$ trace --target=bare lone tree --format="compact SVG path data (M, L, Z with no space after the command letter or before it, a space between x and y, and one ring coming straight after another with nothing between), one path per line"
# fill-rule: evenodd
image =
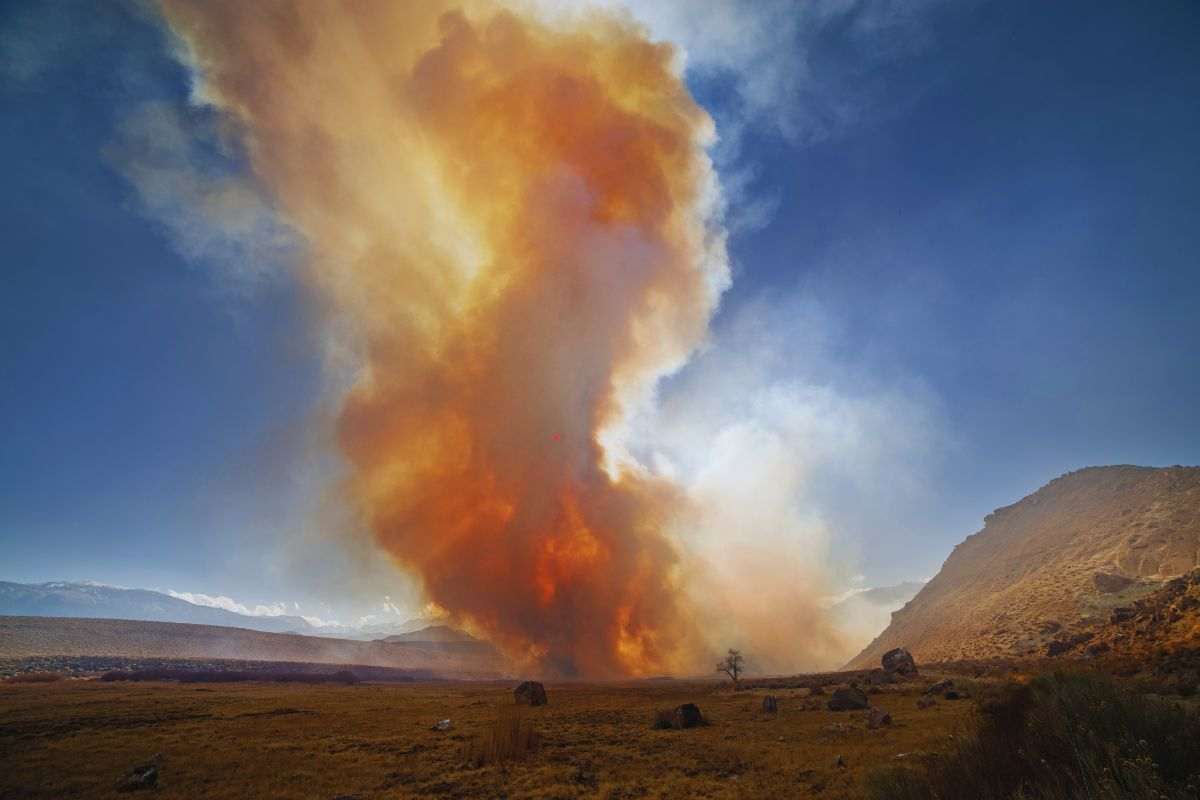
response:
M743 671L744 659L739 650L733 649L729 649L726 657L716 665L716 671L725 673L730 677L736 688L739 684L739 677Z

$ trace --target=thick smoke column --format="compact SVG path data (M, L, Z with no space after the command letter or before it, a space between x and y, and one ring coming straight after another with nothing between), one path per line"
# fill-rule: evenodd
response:
M722 232L711 222L715 181L705 150L712 124L686 91L669 47L651 43L627 18L594 14L552 21L489 3L168 2L164 11L199 77L199 96L221 109L244 140L256 173L308 245L307 279L337 325L354 333L362 369L341 405L337 432L350 468L349 495L382 546L421 579L427 597L519 658L553 673L606 676L670 669L698 643L679 583L680 556L668 533L686 503L680 490L602 443L661 376L678 367L701 340L727 275Z

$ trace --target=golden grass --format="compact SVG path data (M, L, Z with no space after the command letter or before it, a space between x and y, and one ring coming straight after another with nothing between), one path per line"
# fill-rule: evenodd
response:
M733 692L716 684L549 685L549 705L498 715L497 708L512 705L512 685L474 683L346 686L277 684L117 684L68 680L45 684L0 684L0 798L116 797L113 783L133 766L162 754L157 798L404 798L411 797L606 798L863 797L863 779L870 766L895 762L898 755L945 750L973 714L970 702L946 702L922 712L914 704L924 683L887 688L871 700L889 711L895 722L891 727L868 731L864 712L802 711L807 690L769 690L780 698L778 714L761 713L762 691ZM690 730L652 730L656 710L696 701L710 725ZM475 746L505 753L476 768L469 757ZM433 731L430 726L444 717L453 720L452 731Z
M495 763L503 767L532 755L538 748L540 737L521 706L499 705L496 709L496 719L482 730L468 746L466 762L475 768Z

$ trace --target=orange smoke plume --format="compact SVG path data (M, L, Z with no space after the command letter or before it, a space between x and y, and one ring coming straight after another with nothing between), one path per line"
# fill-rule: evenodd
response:
M610 676L670 670L697 640L679 588L679 551L667 532L683 504L682 492L601 443L662 375L678 367L701 340L727 275L722 232L710 219L716 179L704 150L713 126L683 85L672 49L652 43L625 17L595 14L549 20L491 3L166 2L163 10L198 74L200 97L223 110L245 140L254 170L309 246L308 280L337 324L352 331L361 369L341 404L337 433L350 468L349 494L384 550L418 576L429 599L521 660L552 674Z

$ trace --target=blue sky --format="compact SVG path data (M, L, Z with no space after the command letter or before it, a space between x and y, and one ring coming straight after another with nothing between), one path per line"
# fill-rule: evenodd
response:
M759 344L771 348L769 381L804 387L849 420L870 419L853 446L797 442L810 467L804 498L828 526L845 574L878 584L928 576L985 515L1066 471L1091 464L1200 464L1200 33L1200 6L1167 0L1152 4L1105 2L933 2L846 5L819 23L776 24L788 41L770 63L779 75L804 68L804 77L764 99L753 73L689 47L692 90L723 127L718 162L730 188L734 281L713 324L714 358L739 359ZM277 264L229 279L229 262L284 257L205 245L188 250L114 164L123 121L135 104L154 99L184 108L189 84L151 15L118 5L14 4L1 9L0 213L5 281L0 306L0 580L83 579L230 595L246 602L300 601L313 613L363 614L389 586L386 570L363 577L354 558L312 531L321 444L307 426L322 401L321 358L305 297ZM857 23L883 5L902 22L880 30ZM666 400L700 379L702 363L664 385ZM214 153L214 170L238 174L239 163Z

